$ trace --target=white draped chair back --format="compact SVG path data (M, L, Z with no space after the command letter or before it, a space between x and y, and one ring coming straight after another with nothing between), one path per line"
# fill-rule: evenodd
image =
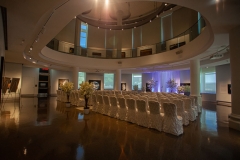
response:
M183 101L179 99L175 99L174 101L173 99L173 103L176 105L177 109L177 115L182 117L183 121L183 125L188 125L189 123L189 116L187 111L185 111L184 106L184 102Z
M191 104L191 100L188 98L184 98L182 99L184 102L184 107L187 112L188 112L190 122L191 121L195 121L196 120L196 116L195 111L192 107Z
M191 96L194 97L195 101L195 105L196 105L199 113L201 113L202 108L201 107L202 105L200 100L200 103L197 96Z
M164 113L163 103L168 102L169 102L171 101L167 98L163 98L161 99L161 103L160 112L163 113Z
M183 134L183 130L182 117L178 116L177 115L177 109L175 105L176 104L170 103L165 103L167 102L163 103L164 113L165 111L164 115L163 130L164 132L172 134L178 136L181 134Z
M154 101L150 100L148 102L150 114L149 115L149 128L153 128L159 130L157 131L162 131L163 120L164 114L162 113L160 113L160 105L158 101Z
M118 100L119 104L118 117L120 120L126 120L128 111L126 105L125 98L123 98L119 97Z
M127 121L134 123L136 122L136 104L135 99L131 98L127 99L126 98L127 109L128 107Z
M104 95L103 98L104 103L103 112L104 115L109 115L110 106L109 97L108 95Z
M191 102L192 106L193 110L194 109L196 117L197 115L198 117L198 109L196 105L195 98L193 96L189 96L189 99L190 97L192 104Z
M97 96L98 105L97 110L98 113L103 113L103 105L104 107L103 96L99 94Z
M92 111L96 112L97 110L97 105L98 107L96 95L94 94L92 94L91 98L92 96L92 104L93 108L92 106Z
M141 126L148 127L149 127L149 118L147 110L146 105L147 104L145 100L138 100L140 99L136 100L136 105L137 109L136 116L136 123Z
M110 98L109 96L110 102L110 114L108 114L112 117L116 118L117 117L118 109L117 98L115 96L111 96Z

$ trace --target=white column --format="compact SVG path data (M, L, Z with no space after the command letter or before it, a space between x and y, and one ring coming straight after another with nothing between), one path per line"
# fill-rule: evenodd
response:
M80 47L79 49L80 43L80 35L81 29L80 31L81 21L77 18L75 18L75 32L74 47L74 52L76 55L80 55Z
M119 70L116 70L115 79L115 90L119 90L120 92L121 88L121 69L117 69Z
M230 57L231 75L231 96L232 108L232 112L229 116L229 127L240 131L240 97L239 99L240 91L240 81L239 70L240 54L239 56L240 50L240 44L239 46L240 38L240 26L238 26L230 31L229 37L230 43Z
M77 67L73 67L73 80L74 86L74 90L77 90L79 88L78 83L78 76L79 68Z
M190 63L190 78L191 76L190 83L191 88L190 90L191 96L196 96L198 99L198 104L200 109L202 105L202 99L200 93L200 60L198 59L194 59L196 60L191 60ZM202 109L198 110L201 111L201 110Z

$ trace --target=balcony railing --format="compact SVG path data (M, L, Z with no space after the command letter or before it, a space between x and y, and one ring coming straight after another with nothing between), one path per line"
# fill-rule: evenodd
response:
M190 42L200 35L206 25L204 19L201 17L198 21L185 31L182 33L168 40L164 41L154 44L150 45L142 46L132 49L123 49L119 50L115 49L102 49L88 48L84 48L79 46L75 46L74 44L62 41L60 41L56 39L55 38L48 43L47 46L48 47L52 49L63 53L75 55L79 56L95 58L114 59L132 58L137 57L145 56L154 54L158 54L164 52L178 48Z

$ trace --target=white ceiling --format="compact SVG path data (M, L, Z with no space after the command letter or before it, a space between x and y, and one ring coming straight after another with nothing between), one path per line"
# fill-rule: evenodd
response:
M0 5L7 8L8 32L8 51L5 51L5 58L6 62L21 63L25 65L39 67L39 65L34 64L23 58L23 51L27 52L51 14L54 12L48 24L46 34L41 34L39 43L34 43L34 50L29 55L33 56L37 60L49 63L48 61L41 58L38 53L41 52L42 48L65 26L71 21L73 17L88 9L90 9L92 0L43 0L39 1L27 0L1 0ZM202 58L210 55L216 52L222 45L229 45L229 41L228 34L231 29L239 25L240 25L240 0L198 0L200 1L192 0L165 0L165 2L175 4L193 9L200 12L209 22L212 28L214 35L214 41L210 48L201 54L193 58ZM68 69L72 67L68 65L63 65L55 63L56 67L58 65L62 66L62 69ZM174 63L177 64L184 64L183 67L187 66L188 61ZM117 0L115 1L125 2L125 0ZM164 66L156 66L159 68L165 67ZM139 63L139 70L142 70ZM132 2L136 0L128 0ZM57 10L53 11L55 7ZM59 14L63 12L64 10L64 14Z

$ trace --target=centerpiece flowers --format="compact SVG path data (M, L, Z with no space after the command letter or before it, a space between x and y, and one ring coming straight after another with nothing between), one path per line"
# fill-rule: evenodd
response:
M62 85L61 86L61 90L65 92L67 95L67 102L69 102L69 98L71 90L72 90L74 85L73 84L72 82L67 82Z
M184 86L178 86L177 89L178 93L184 93L185 89Z
M80 94L84 96L85 100L85 105L84 109L89 109L88 104L88 100L93 93L94 91L94 85L91 83L87 82L83 82L80 84L80 88L79 90Z
M176 89L177 85L177 82L176 84L175 79L171 79L166 82L167 83L167 87L171 89L171 93Z

